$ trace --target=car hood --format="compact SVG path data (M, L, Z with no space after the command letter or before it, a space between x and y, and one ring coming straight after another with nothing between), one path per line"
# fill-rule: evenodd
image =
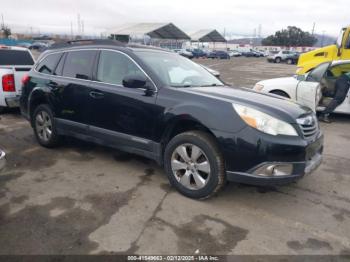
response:
M278 78L263 80L257 83L260 84L268 86L274 86L279 85L288 86L292 86L296 87L299 81L294 77L281 77L283 78Z
M249 106L273 116L284 121L291 123L296 123L296 119L303 115L312 113L312 110L289 99L284 98L276 95L264 93L257 92L247 88L240 88L224 86L222 87L205 87L187 88L183 88L184 91L203 96L206 96L211 98L233 103Z

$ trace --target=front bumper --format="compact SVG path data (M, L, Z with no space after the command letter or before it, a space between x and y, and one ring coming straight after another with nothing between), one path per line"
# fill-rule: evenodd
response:
M291 162L277 163L277 165L290 165L292 168L292 174L281 175L277 176L265 176L254 174L254 170L248 173L231 172L229 171L226 173L228 181L247 184L261 186L267 186L288 184L301 178L305 175L310 174L320 166L322 162L322 152L318 152L312 159L308 161L302 162ZM264 163L263 165L270 167L271 166L276 165L276 163ZM257 167L257 169L261 167Z
M227 178L230 181L255 185L277 185L289 183L298 179L314 171L322 163L323 141L323 135L321 131L312 139L307 140L300 137L282 137L266 135L252 128L246 128L235 134L222 133L218 134L219 143L224 155Z

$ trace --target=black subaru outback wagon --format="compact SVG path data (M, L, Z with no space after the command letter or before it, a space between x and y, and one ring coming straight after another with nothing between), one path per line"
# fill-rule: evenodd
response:
M170 183L184 195L194 198L205 198L216 192L224 185L226 180L257 185L273 185L291 182L314 170L322 161L323 137L314 113L309 109L286 99L241 88L228 87L204 68L188 59L168 51L142 46L125 45L115 41L90 41L71 42L54 47L43 53L29 75L23 79L22 95L20 101L22 114L30 121L37 139L42 146L53 147L58 144L61 136L72 136L147 157L155 160L164 167Z

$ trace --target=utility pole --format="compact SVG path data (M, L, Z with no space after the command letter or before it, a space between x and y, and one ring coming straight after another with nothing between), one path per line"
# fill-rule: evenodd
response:
M325 30L323 30L322 33L321 43L321 47L323 47L324 40Z
M3 29L4 26L4 17L2 13L1 15L1 20L2 18L1 22L2 20L1 25Z
M77 21L78 29L78 33L76 34L80 35L81 31L81 24L80 19L80 15L78 12L77 17Z
M312 31L312 35L314 35L315 25L315 21L313 24Z
M84 36L84 22L82 19L81 24L81 35Z
M71 40L75 39L73 37L73 24L71 20L70 24L71 30Z

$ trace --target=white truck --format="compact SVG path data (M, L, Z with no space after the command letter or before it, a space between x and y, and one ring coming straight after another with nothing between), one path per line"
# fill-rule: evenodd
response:
M34 58L31 53L29 49L21 47L0 46L0 109L0 113L4 111L7 108L19 107L19 98L21 94L22 79L31 69L34 63Z

